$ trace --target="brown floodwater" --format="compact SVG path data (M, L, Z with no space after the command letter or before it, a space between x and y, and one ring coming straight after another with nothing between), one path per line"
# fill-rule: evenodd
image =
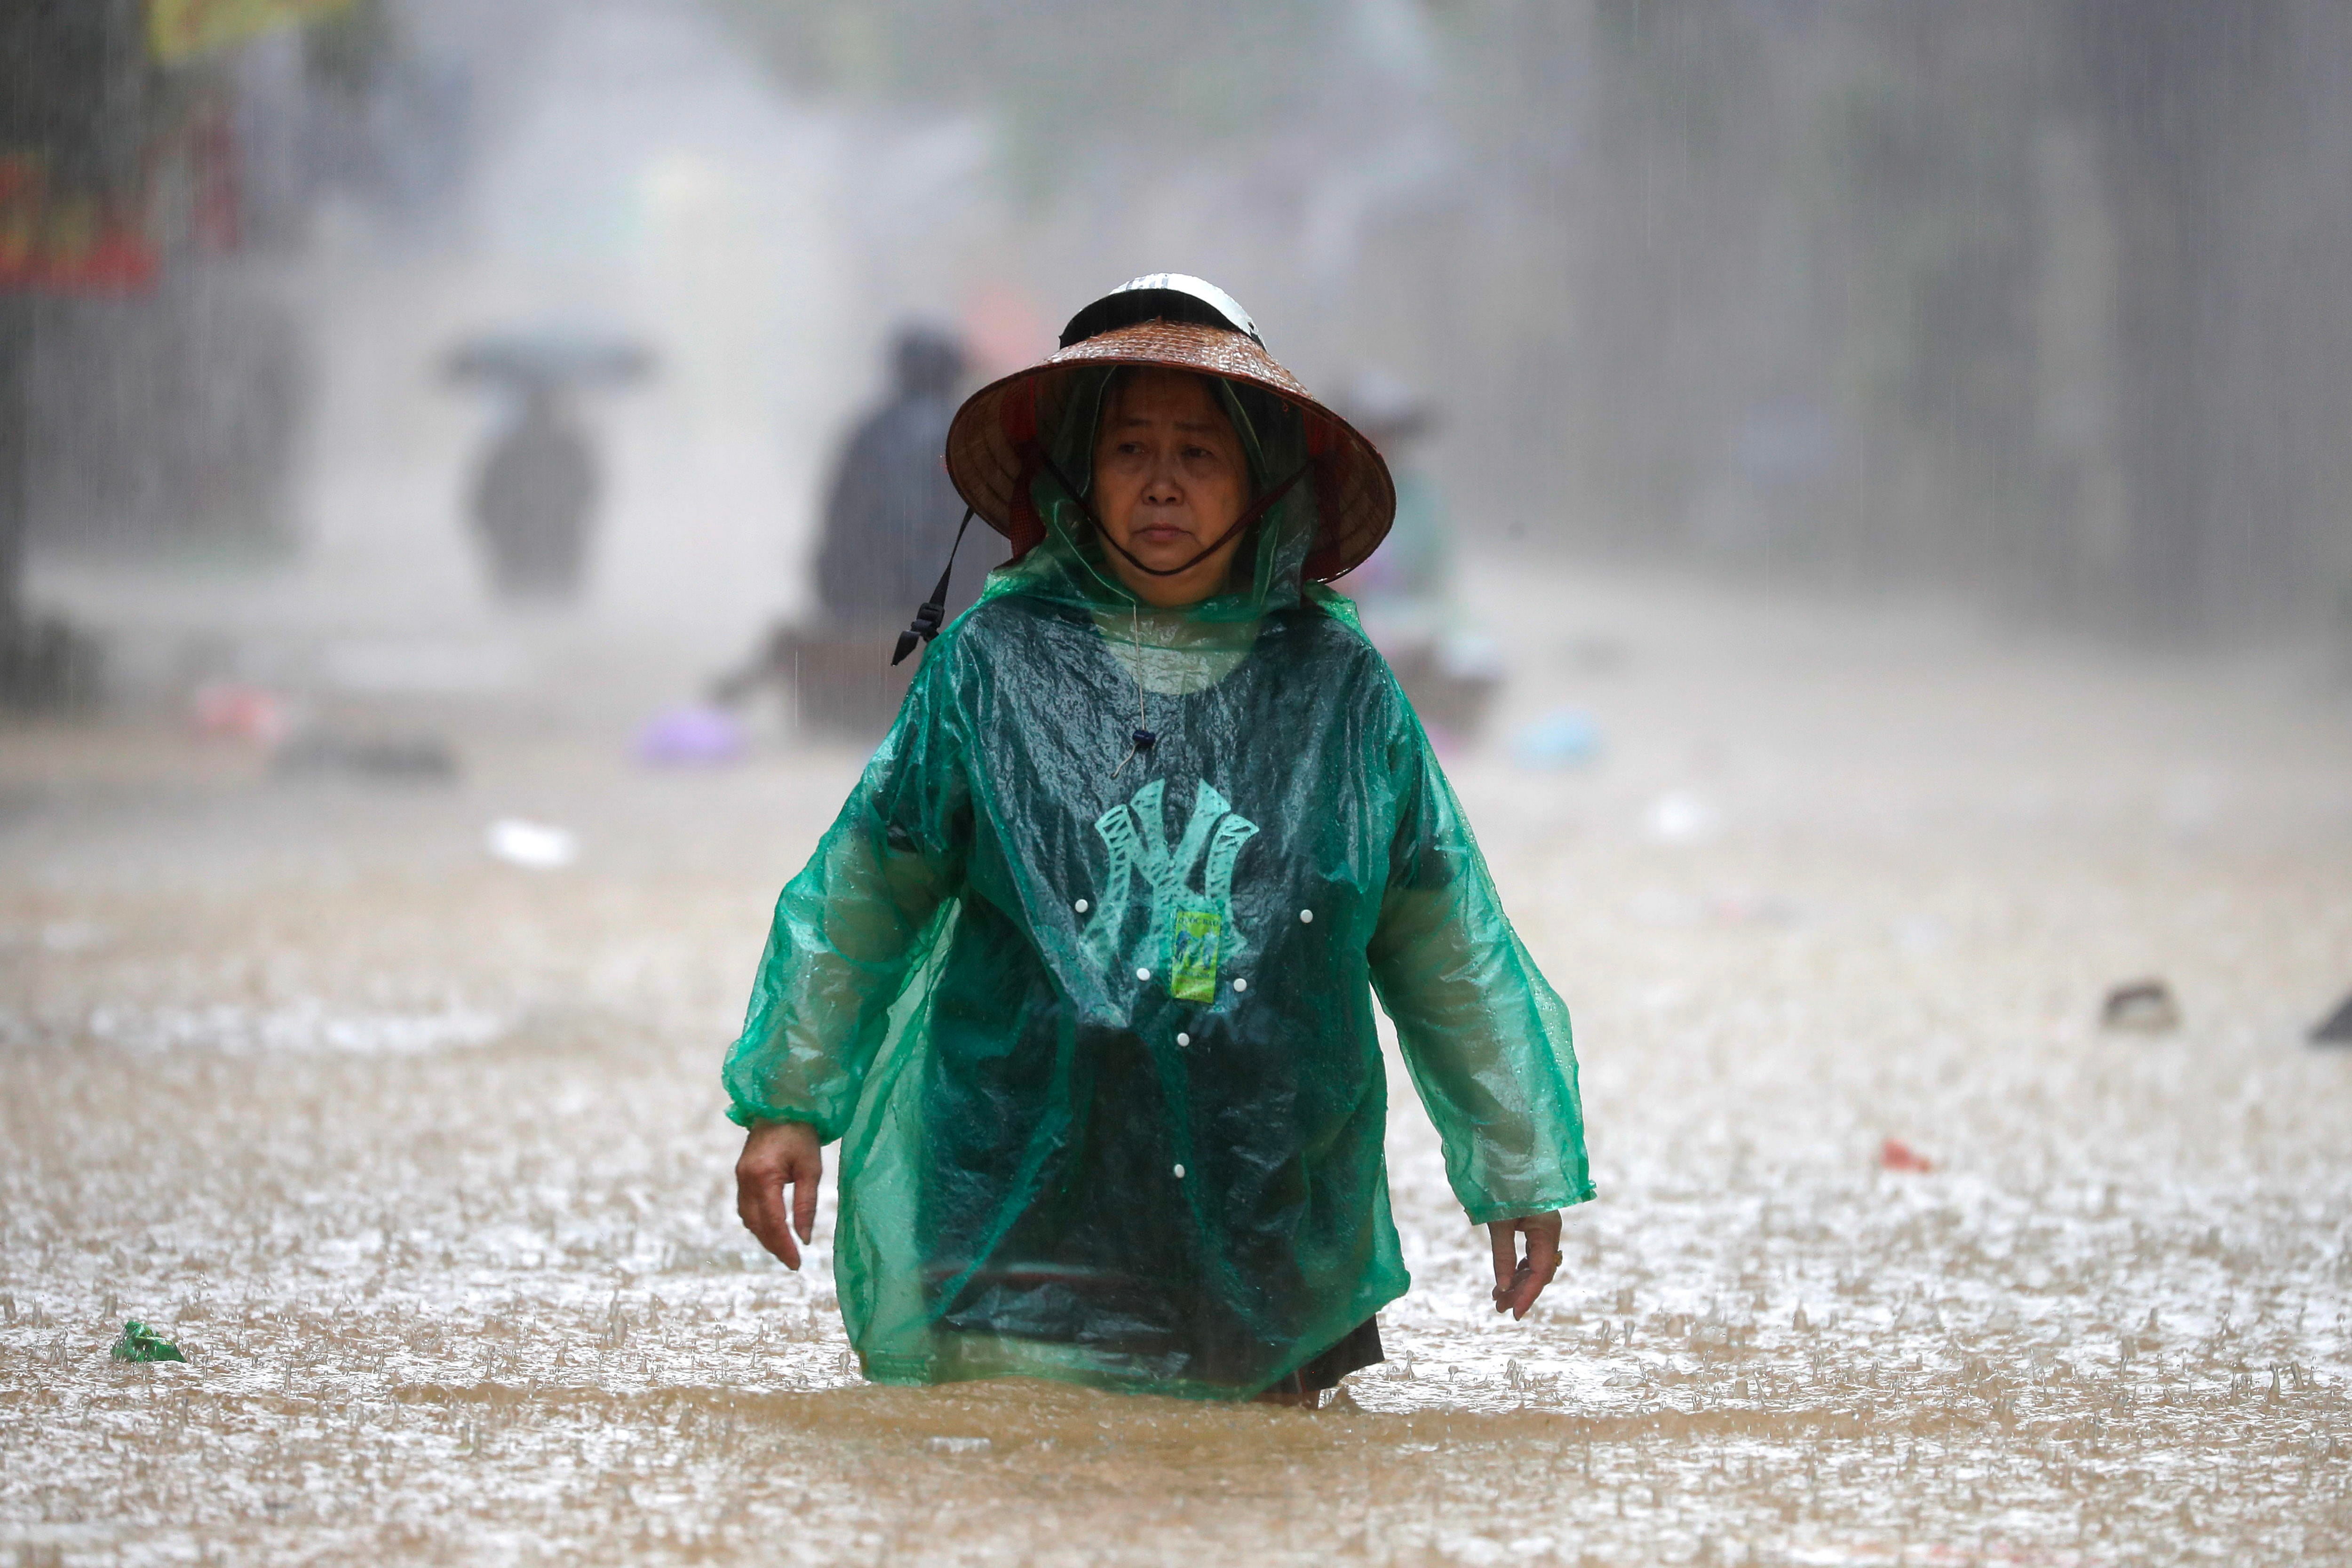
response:
M1381 1316L1391 1362L1356 1375L1330 1411L1202 1405L1018 1382L923 1391L865 1386L846 1353L822 1231L810 1270L786 1273L737 1227L716 1066L747 990L771 902L855 776L856 755L771 740L740 767L662 774L626 760L627 713L516 723L510 699L401 711L452 738L467 773L450 786L289 776L156 721L0 732L0 1547L25 1563L505 1562L2107 1563L2352 1560L2352 1055L2303 1038L2352 983L2352 693L2316 664L2147 662L1999 633L1962 617L1748 600L1632 580L1583 581L1539 601L1499 577L1481 590L1517 641L1502 735L1559 703L1592 713L1608 750L1585 766L1531 771L1497 742L1451 765L1522 931L1576 1013L1600 1201L1569 1216L1568 1268L1524 1324L1486 1310L1485 1244L1450 1203L1432 1135L1399 1078L1391 1162L1412 1292ZM506 816L571 828L577 863L537 871L485 854L485 826ZM2163 1033L2102 1031L2100 997L2144 973L2169 982L2182 1022ZM119 1365L106 1350L126 1317L153 1322L187 1350L185 1365ZM1887 1169L1890 1137L1931 1168Z

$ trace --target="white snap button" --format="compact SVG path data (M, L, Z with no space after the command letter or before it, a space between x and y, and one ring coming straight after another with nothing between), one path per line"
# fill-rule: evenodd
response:
M1313 923L1314 914L1311 909L1302 909L1299 912L1298 918L1301 923Z
M1233 984L1234 990L1237 993L1245 992L1249 984L1244 978L1236 978Z
M1176 1043L1181 1047L1188 1047L1192 1042L1189 1033L1180 1032L1175 1037Z
M1081 914L1087 913L1090 907L1087 900L1081 898L1075 901L1074 909L1076 913Z
M1151 973L1149 968L1139 967L1135 971L1138 981L1148 982L1151 977Z
M1181 1180L1185 1174L1185 1168L1181 1163L1178 1163L1173 1166L1174 1175Z

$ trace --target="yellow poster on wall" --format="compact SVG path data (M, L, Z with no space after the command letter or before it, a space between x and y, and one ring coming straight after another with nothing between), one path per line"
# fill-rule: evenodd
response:
M351 0L148 0L148 31L151 52L156 60L172 63L280 26L310 20L343 8Z

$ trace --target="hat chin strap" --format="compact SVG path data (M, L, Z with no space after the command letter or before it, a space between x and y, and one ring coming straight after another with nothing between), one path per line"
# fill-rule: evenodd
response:
M1312 458L1260 497L1218 538L1182 563L1163 569L1144 563L1110 534L1095 511L1050 457L1039 450L1045 467L1108 544L1136 569L1150 576L1163 578L1181 575L1214 555L1243 531L1257 523L1313 467ZM895 666L936 637L941 626L954 559L974 511L967 506L946 564L930 599L921 605L907 630L899 634L890 663Z
M895 668L914 651L919 643L928 645L939 634L944 616L944 603L950 588L954 559L975 510L968 506L960 523L947 563L930 598L920 606L908 628L899 634L890 663Z
M1041 449L1039 453L1046 470L1065 490L1102 540L1136 569L1152 577L1164 578L1182 575L1217 553L1243 531L1257 523L1313 467L1311 458L1277 484L1259 496L1227 530L1192 557L1175 566L1161 568L1146 564L1112 535L1086 499L1069 480L1051 457Z

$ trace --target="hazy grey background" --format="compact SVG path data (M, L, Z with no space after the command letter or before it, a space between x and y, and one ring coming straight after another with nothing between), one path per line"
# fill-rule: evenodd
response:
M803 0L360 0L317 19L164 66L142 58L134 5L81 5L111 109L86 183L141 196L163 250L152 289L114 300L6 293L13 354L29 345L23 474L31 596L112 635L118 691L154 691L162 670L317 680L349 638L472 637L475 679L494 681L514 636L600 639L641 631L715 659L796 602L830 444L879 385L887 331L910 312L961 323L990 372L1035 355L1075 304L1139 270L1188 269L1219 281L1258 314L1275 353L1318 387L1376 368L1429 390L1446 416L1433 458L1466 540L1852 586L1952 590L2009 618L2172 644L2327 636L2352 614L2352 13L2328 0L1186 0L1159 5ZM471 331L561 324L635 334L662 358L651 384L587 399L607 477L590 595L560 632L501 630L463 535L464 486L497 410L434 374L436 358ZM235 236L199 233L173 152L205 111L225 114L236 147ZM14 22L15 144L53 134L72 106L40 124L33 4ZM232 601L247 637L191 653L184 635Z

